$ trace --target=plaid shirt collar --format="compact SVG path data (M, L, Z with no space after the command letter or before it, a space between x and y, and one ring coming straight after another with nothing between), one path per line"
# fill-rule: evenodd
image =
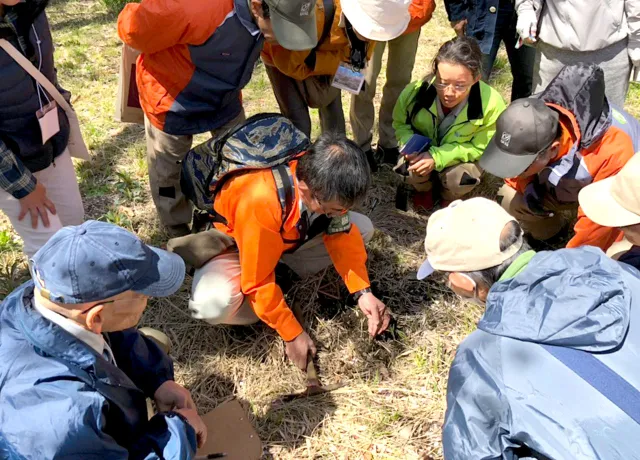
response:
M7 39L12 37L16 39L21 50L24 55L28 57L28 47L25 41L25 37L19 34L17 28L18 17L16 11L11 10L7 12L6 11L3 17L0 17L0 38L7 38Z

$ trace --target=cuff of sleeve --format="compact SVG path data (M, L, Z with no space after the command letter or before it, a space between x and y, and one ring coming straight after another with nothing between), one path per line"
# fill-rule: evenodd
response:
M457 22L466 19L467 17L466 11L454 11L456 12L451 12L448 16L449 21L452 22Z
M288 342L293 340L300 335L303 331L302 327L295 317L292 312L291 312L289 317L283 321L277 332L284 341Z
M345 278L345 284L350 293L353 294L363 289L369 288L371 285L365 268L365 273L359 274L353 271L350 271Z
M37 180L34 175L27 171L26 171L22 179L16 182L16 184L26 184L17 188L11 187L8 191L15 199L21 199L25 197L34 191L37 183Z
M530 2L522 2L518 7L516 12L518 13L516 14L520 14L526 11L535 11L533 4Z
M167 374L163 374L156 376L155 380L149 383L147 387L148 392L147 397L153 399L156 391L167 381L173 381L174 379L173 375L171 375Z
M442 172L441 171L446 168L446 166L443 162L442 160L442 156L437 149L432 147L429 151L429 152L434 160L435 164L435 165L434 169L438 172Z

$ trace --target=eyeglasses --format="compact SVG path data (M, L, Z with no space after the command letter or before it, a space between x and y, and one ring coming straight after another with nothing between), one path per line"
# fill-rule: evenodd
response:
M312 193L312 197L316 202L318 206L321 210L323 215L324 214L329 216L336 215L343 215L347 213L348 211L349 210L342 207L338 209L327 209L323 203Z
M438 90L443 91L447 89L449 87L453 87L453 89L457 92L464 92L469 89L472 85L462 85L455 83L444 83L437 81L433 84Z

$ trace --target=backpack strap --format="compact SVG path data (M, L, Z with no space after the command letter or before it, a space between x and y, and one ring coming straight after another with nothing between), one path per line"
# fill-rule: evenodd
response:
M335 9L334 0L323 0L324 12L324 24L322 34L318 41L316 45L305 59L305 63L311 70L315 70L316 60L316 54L317 50L326 39L329 35L332 27L335 15Z
M292 174L288 164L284 165L279 165L271 170L276 184L278 195L282 210L282 222L280 232L282 232L284 227L285 221L292 211L294 198L295 198L294 183Z
M588 352L571 348L541 344L543 348L610 401L640 425L640 391L634 387L626 380Z

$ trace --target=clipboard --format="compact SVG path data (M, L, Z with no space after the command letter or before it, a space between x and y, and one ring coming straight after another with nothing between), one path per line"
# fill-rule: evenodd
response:
M205 415L201 417L208 430L207 441L197 452L196 457L202 457L217 453L225 453L224 460L259 460L262 455L262 443L257 433L249 421L247 415L238 400L231 400L220 405Z

